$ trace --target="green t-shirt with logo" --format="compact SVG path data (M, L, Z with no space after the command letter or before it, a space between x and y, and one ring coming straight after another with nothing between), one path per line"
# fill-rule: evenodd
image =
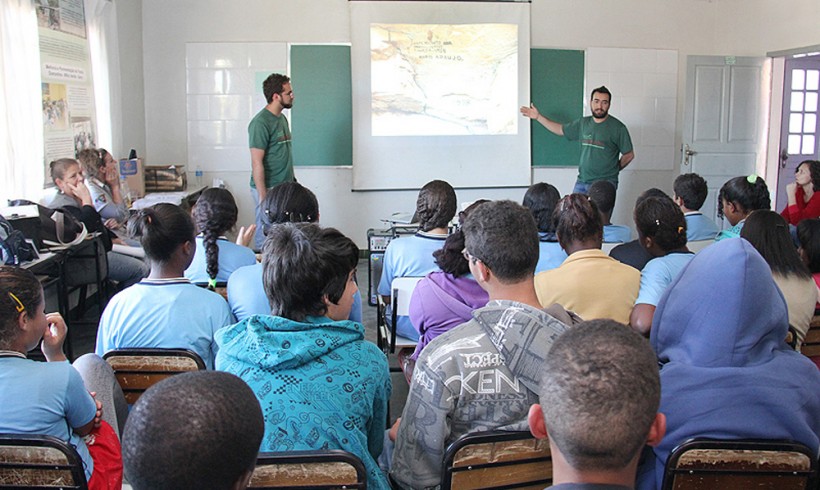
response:
M578 180L585 183L590 183L600 180L618 181L620 155L633 151L631 139L628 130L622 122L610 115L602 122L596 123L591 116L584 117L562 126L565 138L571 141L581 141L581 151Z
M284 115L276 116L264 108L250 121L248 128L249 138L249 147L264 150L263 164L265 173L265 188L270 188L280 183L294 181L294 174L291 147L291 135L287 119ZM251 188L257 188L251 174L250 184Z

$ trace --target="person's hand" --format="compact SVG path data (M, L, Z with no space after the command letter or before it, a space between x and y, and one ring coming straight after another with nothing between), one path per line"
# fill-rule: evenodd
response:
M108 229L111 230L115 230L119 228L120 224L116 219L110 218L104 222L104 226Z
M102 403L96 399L96 392L89 392L94 400L96 407L95 416L93 420L94 424L94 428L99 428L101 424L103 411L102 407Z
M255 232L257 228L256 224L252 224L247 227L240 227L236 240L236 244L242 246L248 247L250 243L254 236Z
M401 417L399 417L390 429L388 433L388 436L391 441L395 442L397 437L397 433L400 425L401 419Z
M792 183L787 184L786 189L787 195L790 196L795 196L796 194L796 189L798 184L795 182L790 182Z
M519 109L522 115L531 119L537 120L540 115L538 109L532 103L529 107L523 106Z
M48 326L45 330L41 344L41 349L48 362L58 362L65 361L66 357L63 353L62 347L67 334L67 327L65 321L59 313L50 313L46 315L46 319Z
M112 189L120 187L119 174L116 167L112 165L112 167L106 169L104 177L105 183L109 185Z
M67 182L66 185L72 196L81 201L83 205L92 205L92 202L90 192L88 188L81 180L78 184L74 185Z

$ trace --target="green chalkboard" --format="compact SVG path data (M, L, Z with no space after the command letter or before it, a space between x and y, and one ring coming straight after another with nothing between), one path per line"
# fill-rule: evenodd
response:
M583 116L584 51L545 49L531 49L531 100L543 115L563 124ZM580 145L576 142L571 142L548 131L539 122L531 121L532 128L531 139L531 157L533 166L577 166L580 158Z
M342 45L292 45L290 49L291 76L295 97L292 113L293 159L296 166L331 166L352 165L352 96L350 47Z

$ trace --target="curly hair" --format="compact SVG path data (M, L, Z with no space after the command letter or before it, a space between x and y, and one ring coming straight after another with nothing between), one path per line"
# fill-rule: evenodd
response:
M43 291L40 283L34 274L27 269L11 266L0 266L0 348L8 350L18 335L17 324L21 314L25 314L28 318L32 318L36 315L36 311L43 299Z
M462 253L465 247L465 240L463 231L460 228L448 236L442 248L433 252L435 262L442 271L451 274L456 277L459 277L469 273L469 264ZM489 201L484 199L481 199L476 201L464 210L459 213L459 221L462 226L466 220L476 208Z
M722 207L723 203L731 203L739 208L743 214L747 214L753 211L762 209L767 210L771 208L771 204L769 191L765 182L761 177L755 175L751 175L747 177L741 176L733 178L726 182L720 189L718 198L721 204L718 208L718 216L723 217Z
M87 148L82 150L78 153L77 159L81 166L84 176L88 178L99 178L101 171L105 166L105 156L109 153L104 149L100 148L100 149Z
M522 205L530 210L536 222L539 232L546 233L555 233L555 226L552 216L557 203L561 197L559 192L555 187L548 183L540 182L529 187L523 198Z
M611 216L616 200L616 190L615 185L608 181L603 180L594 182L589 186L588 193L589 199L595 203L599 211L600 212L607 216Z
M129 235L139 239L148 259L159 264L164 264L171 258L175 250L184 243L189 241L193 242L195 238L195 228L191 216L178 206L166 203L161 203L138 211L129 219L128 228Z
M274 94L281 94L285 84L290 82L290 78L285 75L274 73L266 78L263 83L263 93L268 104L272 102Z
M694 173L680 174L675 180L673 184L674 195L681 198L686 208L694 211L700 209L703 205L708 195L708 190L707 181L698 174Z
M816 160L805 160L800 163L796 166L795 173L799 170L802 165L808 165L809 170L814 191L820 191L820 161Z
M566 196L560 200L553 214L553 218L560 245L566 251L572 242L580 242L592 239L602 240L603 232L603 223L595 203L583 194L574 193Z
M674 203L669 197L650 197L642 200L636 207L634 211L634 220L639 233L642 238L650 237L662 249L667 252L678 249L686 245L687 241L685 217L679 206Z
M216 279L219 269L218 256L219 248L217 240L222 235L234 227L238 218L238 208L234 198L228 190L221 188L209 188L202 193L193 210L193 217L198 231L202 234L206 257L206 272L211 279Z
M436 228L447 227L449 223L456 213L457 201L455 192L452 186L447 182L440 180L433 180L422 187L418 195L416 206L416 213L421 231L429 231Z

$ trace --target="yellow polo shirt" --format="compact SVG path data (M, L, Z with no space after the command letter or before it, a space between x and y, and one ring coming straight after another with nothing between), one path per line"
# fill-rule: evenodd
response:
M546 307L556 302L566 309L574 311L585 321L600 318L610 318L627 325L640 287L641 272L630 266L623 264L608 256L601 249L591 249L576 252L568 256L558 268L542 272L535 276L535 288L540 303Z

